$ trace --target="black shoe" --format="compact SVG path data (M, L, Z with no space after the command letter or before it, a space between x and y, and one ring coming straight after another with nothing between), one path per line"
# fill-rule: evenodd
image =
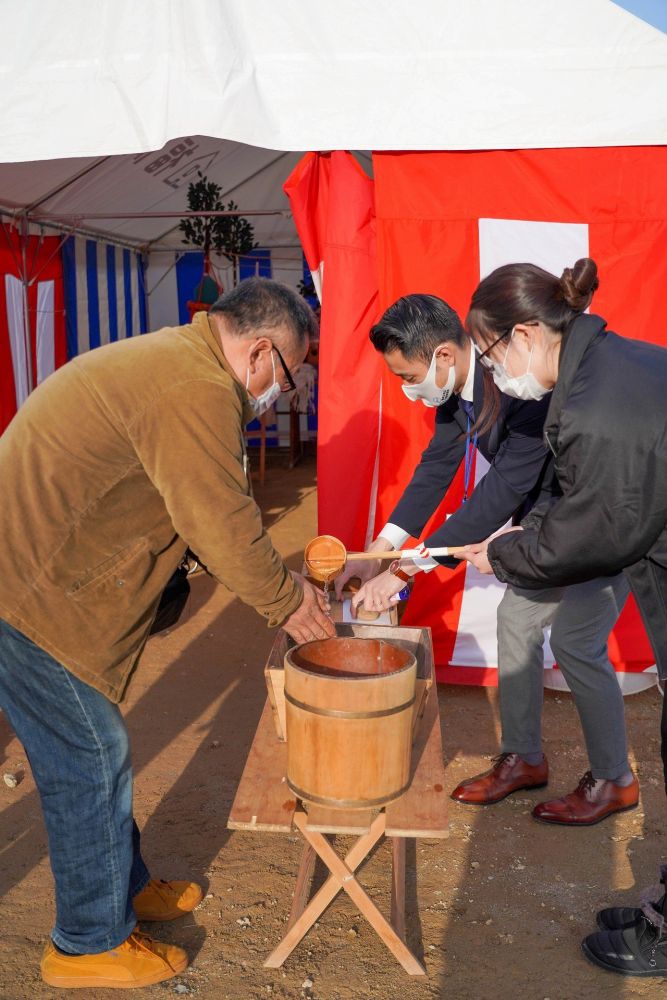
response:
M598 912L596 919L597 924L601 931L623 930L635 925L643 915L641 907L611 907ZM658 913L667 919L667 891L659 900L651 904Z
M591 935L582 942L582 949L587 958L602 969L623 975L647 977L667 977L667 935L661 935L648 919L644 918L625 930L602 931Z

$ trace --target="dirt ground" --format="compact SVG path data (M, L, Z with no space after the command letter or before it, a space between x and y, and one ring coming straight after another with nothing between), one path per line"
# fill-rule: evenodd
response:
M284 933L300 851L297 836L227 832L226 820L265 696L263 666L273 638L258 616L206 576L196 576L185 623L150 642L124 708L133 743L136 779L135 808L147 860L155 877L190 877L205 883L207 896L191 918L150 928L152 935L185 946L193 964L180 978L142 991L146 997L193 994L200 1000L314 998L321 1000L428 1000L573 1000L581 998L665 997L665 981L625 979L596 970L581 956L580 939L594 929L593 914L604 905L635 902L640 888L655 880L657 863L664 855L665 798L660 783L658 732L659 693L654 689L627 700L628 737L643 790L639 808L586 830L571 830L537 824L528 813L545 792L521 793L496 806L481 810L452 803L450 839L417 842L409 867L409 941L424 958L429 975L419 980L408 978L346 897L339 897L280 970L264 970L262 961ZM37 964L53 920L52 885L45 834L34 784L29 770L16 790L0 782L0 999L41 1000L69 995L96 1000L108 992L54 990L41 982ZM448 786L485 768L497 749L498 717L496 690L442 687L439 693ZM258 497L278 548L293 568L299 568L305 541L316 532L314 464L310 459L290 472L276 455ZM546 693L544 724L553 796L572 789L587 766L579 725L569 696ZM360 879L381 908L388 913L390 852L384 843L362 869ZM22 748L0 715L0 758L4 772L25 761Z

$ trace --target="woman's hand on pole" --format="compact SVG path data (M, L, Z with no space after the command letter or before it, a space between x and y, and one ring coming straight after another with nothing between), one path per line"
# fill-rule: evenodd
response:
M463 557L477 569L481 574L494 574L487 555L488 541L485 542L466 546L461 553Z
M490 563L487 550L491 541L498 536L524 530L519 526L510 526L497 531L483 542L469 545L464 548L462 554L465 559L477 568L480 573L487 575L493 574L493 570Z

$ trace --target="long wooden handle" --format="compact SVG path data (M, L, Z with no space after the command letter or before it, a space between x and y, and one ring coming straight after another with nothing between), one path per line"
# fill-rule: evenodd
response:
M347 561L368 560L391 560L409 558L421 558L421 549L410 549L406 550L395 550L388 552L347 552ZM428 555L436 557L443 557L448 556L457 557L462 556L465 550L465 546L456 546L454 547L437 547L427 550Z
M395 550L388 552L380 552L376 553L370 552L347 552L347 561L380 560L394 560L400 557L400 553Z

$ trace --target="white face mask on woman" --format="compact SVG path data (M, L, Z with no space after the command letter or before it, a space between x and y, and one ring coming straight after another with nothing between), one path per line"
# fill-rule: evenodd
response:
M526 401L537 401L543 398L550 390L542 385L530 370L534 346L533 343L530 350L527 372L520 376L511 376L507 373L504 362L500 364L494 362L493 366L492 377L499 391L511 397ZM513 327L504 360L506 359L514 333Z
M257 397L250 397L250 403L257 418L271 408L281 394L281 385L276 381L275 374L275 359L272 350L271 355L273 374L273 381L271 385ZM246 381L246 390L248 390L250 375L250 371L248 367Z
M422 400L423 405L431 408L440 406L446 402L452 394L456 379L455 366L451 366L446 384L442 389L437 385L436 376L436 352L434 352L433 357L426 375L422 382L415 384L402 383L401 388L408 399L412 401Z

